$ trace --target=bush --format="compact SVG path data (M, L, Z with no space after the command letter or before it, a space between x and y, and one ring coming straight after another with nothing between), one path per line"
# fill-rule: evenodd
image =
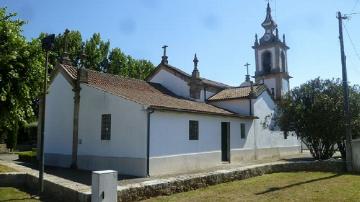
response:
M18 153L19 159L20 161L24 162L33 163L37 163L36 153L36 149L32 149L32 151L16 152L17 155Z

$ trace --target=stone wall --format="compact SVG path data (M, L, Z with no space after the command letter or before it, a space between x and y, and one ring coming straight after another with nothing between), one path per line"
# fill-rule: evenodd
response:
M313 161L291 162L280 162L261 164L235 168L195 174L183 175L174 177L153 179L138 183L134 183L117 187L118 195L118 201L135 201L145 199L162 195L166 195L193 190L213 185L232 181L245 179L266 174L281 172L308 171L341 172L345 172L345 165L343 161L335 161ZM91 192L88 186L83 185L51 175L46 174L44 180L45 190L45 194L51 196L51 198L57 201L73 201L88 202L91 198ZM36 174L16 172L11 173L0 173L0 186L24 187L30 190L38 188L38 178Z
M7 153L8 151L7 146L6 148L6 144L0 144L0 153Z
M352 140L352 156L353 166L353 170L357 172L360 172L360 139L355 139L357 140Z
M65 186L52 180L44 179L44 187L45 195L51 197L53 201L73 201L86 202L90 202L91 197L91 193L84 193L77 190L72 189L71 186ZM12 172L10 173L0 173L0 187L24 187L30 191L37 191L38 185L38 177L27 173Z

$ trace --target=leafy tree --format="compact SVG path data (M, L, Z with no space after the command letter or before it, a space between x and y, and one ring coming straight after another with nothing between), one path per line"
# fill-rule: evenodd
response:
M323 80L316 78L294 89L280 101L276 118L276 122L287 136L292 130L306 144L315 159L327 159L332 157L335 151L335 145L337 144L343 158L345 159L345 130L343 106L342 86L340 80ZM350 87L351 97L350 102L352 117L352 121L351 126L354 136L359 136L360 128L360 91L358 86Z
M86 68L92 69L98 71L103 71L107 69L108 63L108 55L109 51L110 43L109 41L105 42L101 39L101 37L99 33L95 33L89 40L85 42L84 53L85 51L86 59L82 62Z
M70 60L74 66L78 65L80 60L80 56L82 53L83 49L83 45L81 33L78 31L68 31L68 33L67 34L66 31L62 34L58 34L55 39L54 49L53 53L55 53L55 56L57 60L52 64L55 65L64 55L65 48L67 53Z
M136 78L144 80L155 68L155 67L150 61L146 60L137 60L137 66L136 64L137 72L137 77L134 78Z
M155 67L154 66L150 61L144 60L137 60L128 55L125 55L119 48L115 48L110 52L109 57L109 63L107 71L109 73L128 77L140 79L145 79L151 72Z
M4 134L8 134L8 139L9 141L13 140L12 136L17 134L18 126L34 118L34 112L32 106L32 102L40 93L42 85L44 66L44 55L41 46L41 42L37 39L30 42L27 42L22 34L22 27L26 22L14 18L17 14L7 14L5 8L0 8L0 135L4 136L0 140L5 140Z
M107 72L108 73L119 75L125 75L125 73L127 70L127 56L118 48L113 48L109 55L109 63L108 67Z

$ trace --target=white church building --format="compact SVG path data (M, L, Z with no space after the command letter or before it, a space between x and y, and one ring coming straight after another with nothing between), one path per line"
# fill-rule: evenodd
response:
M113 169L122 174L137 176L150 176L189 172L213 167L228 163L267 158L276 158L300 152L300 143L296 136L286 136L274 126L272 118L276 110L277 101L289 90L289 78L287 63L287 46L284 38L279 40L277 26L271 16L271 10L268 4L266 19L262 24L266 33L258 40L257 35L254 45L256 65L255 82L250 81L250 76L246 75L246 81L240 86L232 86L202 78L198 68L198 60L195 54L193 73L189 74L169 64L165 46L161 62L145 81L118 76L75 67L65 62L58 65L52 77L45 110L45 163L49 165L92 170Z

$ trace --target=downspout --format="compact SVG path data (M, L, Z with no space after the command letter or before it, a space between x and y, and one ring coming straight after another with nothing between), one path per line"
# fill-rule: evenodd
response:
M254 82L250 81L250 88L251 88L249 96L249 112L250 116L253 116L254 115L252 107L252 99L255 98L255 93L253 87L253 83ZM253 121L254 125L253 123L254 131L254 149L255 161L257 158L257 144L256 139L257 141L256 128L257 123L256 125L257 120L256 119L252 119L255 121Z
M150 175L149 172L150 168L149 170L150 162L150 123L151 125L150 116L153 112L154 114L154 109L150 108L147 108L147 151L146 172L147 177L151 176Z

